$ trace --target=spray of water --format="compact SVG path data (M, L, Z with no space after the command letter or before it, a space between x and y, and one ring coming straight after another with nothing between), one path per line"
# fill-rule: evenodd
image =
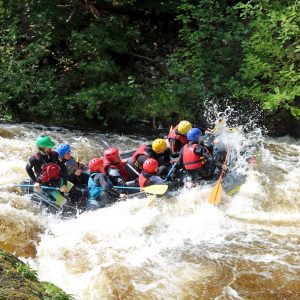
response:
M97 211L83 213L74 219L63 220L58 217L44 213L33 207L29 200L10 191L0 191L1 245L27 259L32 267L36 268L41 279L52 281L79 299L252 299L274 299L298 299L300 294L299 282L300 274L299 266L300 218L299 209L300 143L288 137L273 139L263 137L261 129L252 125L233 123L233 112L229 109L221 115L216 109L213 120L224 119L216 136L226 146L231 145L236 151L236 160L233 172L248 175L239 192L233 196L223 195L221 205L217 207L208 204L208 198L211 191L211 183L192 189L183 189L176 196L150 199L131 199ZM86 161L101 154L103 150L98 140L99 134L87 134L59 129L52 129L30 125L16 125L3 128L10 133L0 139L1 176L1 184L17 181L17 177L25 177L23 169L26 159L34 150L34 140L39 133L48 133L57 143L68 141L75 152ZM133 150L140 141L136 138L114 135L111 144L126 150ZM257 157L257 165L249 168L246 160L255 153Z

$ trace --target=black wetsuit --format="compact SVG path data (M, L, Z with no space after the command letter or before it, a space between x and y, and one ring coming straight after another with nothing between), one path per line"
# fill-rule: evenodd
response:
M168 171L168 170L171 166L170 159L171 161L171 149L169 148L166 149L165 152L159 154L152 150L152 146L151 145L147 145L144 151L149 155L147 156L143 154L138 155L136 160L137 164L134 165L137 166L142 166L144 162L145 162L147 158L153 158L157 160L159 165L159 168L158 175L161 176L167 175ZM142 169L140 167L136 167L136 168L140 173Z
M31 156L26 166L26 171L29 176L33 182L34 183L38 182L41 183L39 176L41 174L43 166L47 164L52 162L58 164L60 168L61 172L60 175L63 181L63 185L67 185L68 176L68 172L66 167L59 158L58 154L56 152L52 151L46 154L43 154L39 152L38 153Z

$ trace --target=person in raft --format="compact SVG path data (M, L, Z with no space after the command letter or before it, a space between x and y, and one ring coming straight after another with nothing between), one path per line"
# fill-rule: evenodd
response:
M124 195L119 193L117 190L113 189L113 185L109 178L104 173L104 164L102 158L94 158L89 162L89 166L90 174L88 182L88 191L89 195L86 204L86 210L94 210L102 208L115 202L120 198L124 198Z
M138 172L142 172L143 168L143 164L147 158L153 158L157 161L159 166L158 175L161 176L167 175L168 170L171 166L170 159L171 161L171 150L167 147L167 143L164 139L158 138L153 141L151 145L147 144L141 144L138 149L134 153L132 159L132 163Z
M188 131L192 128L192 124L190 122L183 120L185 121L182 121L173 128L170 132L168 136L168 139L169 147L171 150L171 154L172 158L174 158L178 157L181 149L184 145L188 143L187 134Z
M165 182L159 175L158 177L158 169L159 169L157 160L153 158L147 158L143 164L143 169L141 173L139 175L139 184L141 188L143 188L152 185L162 185L166 184L166 180Z
M36 140L36 144L38 151L30 157L26 166L26 171L33 183L35 191L41 192L41 186L45 185L46 186L58 187L63 193L68 191L67 184L68 177L68 173L66 167L60 160L57 152L53 151L54 143L48 135L42 135Z

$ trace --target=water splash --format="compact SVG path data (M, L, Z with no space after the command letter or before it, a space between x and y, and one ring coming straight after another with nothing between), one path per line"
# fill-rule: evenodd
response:
M23 197L10 192L0 192L1 245L22 256L29 257L30 265L37 269L41 278L56 283L78 299L253 299L272 299L275 295L280 299L298 299L300 294L299 282L300 274L299 247L300 243L299 186L300 142L288 137L273 139L262 137L262 130L252 125L251 130L244 124L234 123L229 110L226 114L226 122L219 134L226 146L233 145L238 153L236 171L242 173L248 171L246 181L234 197L224 196L219 207L210 206L207 202L211 189L209 184L189 190L184 190L175 197L150 199L131 199L100 210L79 215L77 219L63 220L52 215L42 213ZM24 176L23 168L27 159L35 149L34 140L40 133L47 133L58 143L66 141L70 143L74 154L78 152L84 161L88 161L91 157L101 155L103 148L99 142L99 137L108 138L97 133L86 133L26 124L22 125L5 125L6 134L0 138L1 184L12 183ZM109 142L126 150L127 144L134 149L141 140L135 137L113 135ZM246 160L254 151L257 155L257 165L247 170Z

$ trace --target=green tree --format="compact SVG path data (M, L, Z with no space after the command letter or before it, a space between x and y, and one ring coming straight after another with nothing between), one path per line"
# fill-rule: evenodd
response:
M240 48L241 42L246 34L247 30L241 20L231 3L209 0L196 2L194 1L184 0L180 6L180 14L176 17L182 27L179 34L182 41L182 46L177 49L172 61L172 72L182 90L187 90L184 94L189 97L184 98L187 102L187 106L192 108L194 114L202 110L204 105L204 100L222 98L230 95L228 84L235 75L239 68L242 62L242 53Z
M263 1L250 1L245 4L240 4L236 7L242 11L242 16L248 20L251 33L249 37L243 41L242 46L244 53L244 57L243 64L239 73L239 80L233 81L233 93L240 96L254 99L260 101L263 108L268 110L272 109L283 108L290 111L293 116L300 117L300 107L296 100L300 98L300 38L300 3L298 0L294 1L273 1L265 0Z

